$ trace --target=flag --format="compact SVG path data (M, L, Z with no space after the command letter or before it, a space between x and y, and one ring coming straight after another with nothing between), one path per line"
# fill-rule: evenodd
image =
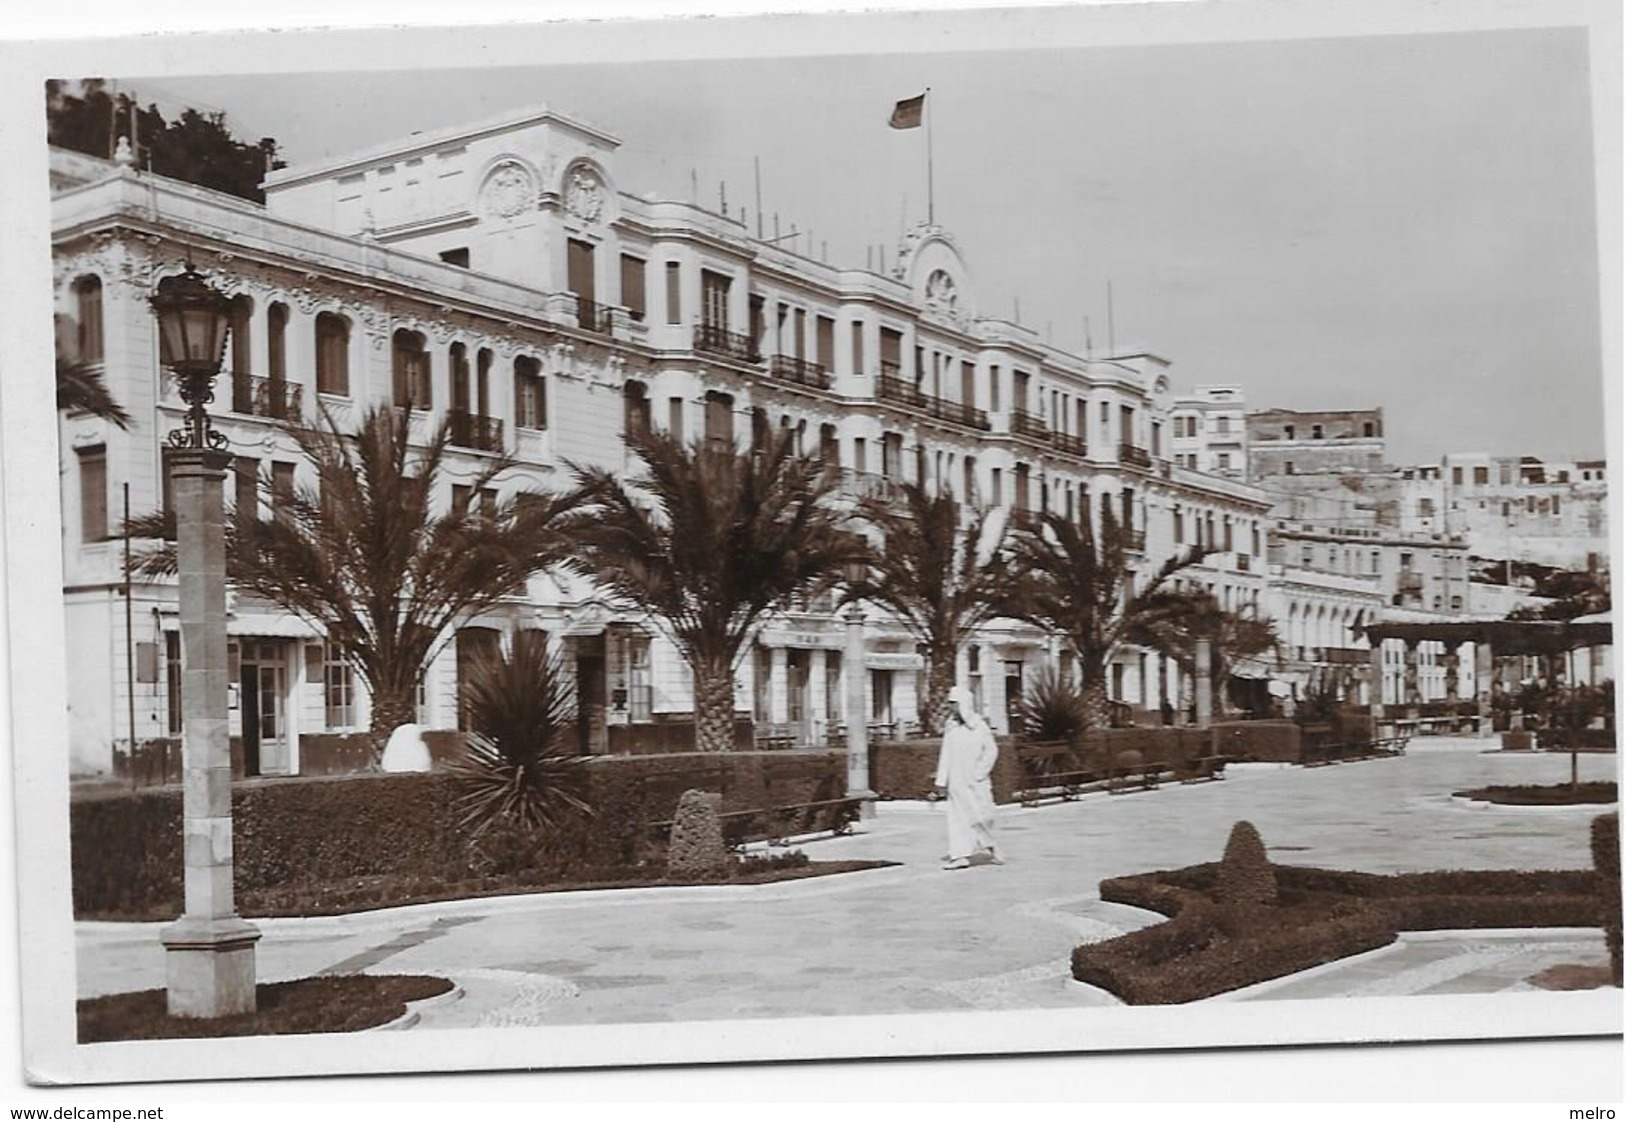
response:
M926 95L923 94L899 101L895 105L889 120L889 126L894 129L910 129L919 127L922 122L924 104Z

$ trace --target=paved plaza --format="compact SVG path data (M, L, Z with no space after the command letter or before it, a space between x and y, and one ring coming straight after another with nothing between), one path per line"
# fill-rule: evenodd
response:
M1569 778L1568 756L1493 751L1494 740L1419 738L1405 757L1316 768L1242 764L1220 782L1166 785L1153 791L1001 810L997 834L1008 864L941 871L944 827L941 808L927 803L883 802L852 836L799 843L812 859L871 858L900 862L896 867L775 885L613 890L450 902L342 917L261 920L260 977L272 981L322 972L428 973L454 978L463 996L423 1010L421 1027L640 1022L946 1010L1003 1010L1114 1005L1115 997L1070 981L1067 956L1077 943L1136 929L1161 917L1098 900L1101 878L1217 860L1237 819L1254 822L1276 862L1384 872L1455 868L1588 868L1590 822L1603 808L1503 808L1452 799L1451 791L1487 783L1553 783ZM1530 989L1528 978L1553 965L1604 966L1607 960L1601 929L1406 935L1393 947L1221 998L1225 1000L1491 992ZM79 993L88 996L164 985L160 924L78 924ZM1581 779L1615 778L1617 756L1591 755L1580 758Z

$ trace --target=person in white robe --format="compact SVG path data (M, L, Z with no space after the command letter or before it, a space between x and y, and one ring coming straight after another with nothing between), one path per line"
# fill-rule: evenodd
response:
M990 776L999 752L991 728L976 710L971 692L958 686L949 693L950 710L935 777L936 795L946 797L948 851L943 867L950 870L968 868L974 855L985 851L992 863L1002 864L993 842L994 803Z

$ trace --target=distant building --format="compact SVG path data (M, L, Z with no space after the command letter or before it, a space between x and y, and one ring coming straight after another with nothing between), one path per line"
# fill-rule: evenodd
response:
M1245 395L1240 385L1199 385L1189 394L1177 395L1173 401L1171 422L1173 427L1170 450L1175 465L1186 469L1234 478L1246 479L1249 471Z
M1250 478L1256 481L1276 476L1334 474L1342 472L1373 473L1382 471L1386 457L1382 409L1305 412L1278 408L1246 412L1246 436Z

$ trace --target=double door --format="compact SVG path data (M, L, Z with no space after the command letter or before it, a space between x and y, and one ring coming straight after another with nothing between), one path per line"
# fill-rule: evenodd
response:
M267 768L277 772L285 771L288 758L288 735L286 715L287 671L285 645L282 641L246 639L239 641L239 666L238 679L244 775L258 776Z

